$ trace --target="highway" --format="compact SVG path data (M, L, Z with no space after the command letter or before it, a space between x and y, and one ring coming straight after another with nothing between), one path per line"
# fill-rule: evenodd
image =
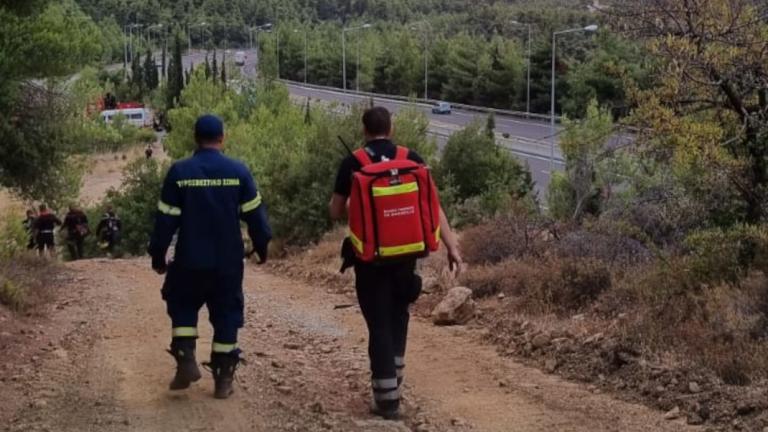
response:
M497 143L514 154L522 163L529 165L539 198L545 197L550 175L550 159L552 131L548 122L502 115L496 115ZM440 148L444 146L449 136L475 121L485 122L487 114L459 109L453 109L452 113L445 115L433 114L429 105L402 101L381 96L375 96L374 103L384 106L396 113L406 107L414 107L424 113L430 121L430 132L435 137ZM340 90L321 88L293 83L286 83L291 95L294 99L320 101L329 103L334 102L345 104L366 103L370 100L370 96L344 92ZM244 78L254 78L257 72L257 56L255 51L246 50L246 64L239 69ZM198 66L205 61L205 51L196 51L184 57L185 70L193 63ZM556 146L555 153L554 166L556 170L563 170L563 163L560 151ZM235 50L228 50L229 59L234 55Z

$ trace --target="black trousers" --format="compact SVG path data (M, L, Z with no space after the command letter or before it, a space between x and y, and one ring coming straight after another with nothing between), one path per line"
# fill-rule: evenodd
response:
M82 259L84 256L84 237L75 236L67 239L67 245L71 259L76 260Z
M398 406L400 397L400 388L403 378L409 319L409 305L417 300L421 292L421 278L415 274L416 261L412 260L407 262L379 265L358 263L355 265L357 297L369 331L369 352L374 400L381 406Z
M214 329L213 352L229 353L237 348L237 337L239 329L244 326L243 263L237 265L229 272L198 270L184 268L173 262L168 270L162 290L162 297L166 302L168 314L172 321L173 337L197 337L198 313L205 304L209 312L209 319Z
M52 253L55 249L55 237L53 232L41 232L37 234L36 242L39 253L42 254L45 249Z

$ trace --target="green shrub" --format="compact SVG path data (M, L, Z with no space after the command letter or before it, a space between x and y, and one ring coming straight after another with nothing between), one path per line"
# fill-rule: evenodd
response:
M692 274L697 282L708 284L727 283L734 284L747 275L751 269L758 268L764 271L768 269L768 229L763 226L750 226L740 225L729 229L716 229L696 231L690 234L684 241L684 246Z
M19 310L23 308L25 304L26 292L23 286L18 285L13 281L0 277L0 303L8 307L13 310Z
M452 135L445 148L436 172L441 189L451 191L447 196L450 200L443 199L443 204L454 223L458 226L477 223L489 216L493 216L508 209L517 200L530 198L533 188L533 184L530 172L505 150L497 146L495 141L479 123L475 123Z
M88 238L91 243L96 243L95 228L102 214L105 205L112 205L122 221L123 227L120 246L122 250L132 254L144 254L146 250L153 227L155 214L164 177L168 166L153 159L145 159L141 158L131 163L125 169L123 182L120 189L108 191L105 203L100 209L92 209L89 215L92 219L93 236Z
M462 200L481 195L490 188L498 187L504 190L510 195L516 197L522 197L530 193L532 189L532 183L530 173L512 156L505 150L497 146L494 138L490 137L483 126L477 122L451 136L444 150L439 166L440 180L446 180L449 175L458 191L457 199Z
M4 212L0 221L0 260L5 260L13 258L25 252L29 237L22 224L24 217L23 212L11 209Z

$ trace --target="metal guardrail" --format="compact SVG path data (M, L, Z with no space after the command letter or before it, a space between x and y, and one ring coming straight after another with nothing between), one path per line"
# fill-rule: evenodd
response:
M283 79L279 81L290 85L312 89L358 96L370 97L395 101L415 103L430 107L440 102L449 102L453 108L469 111L484 113L488 114L492 113L509 117L514 117L533 120L537 120L549 122L552 118L548 115L530 113L477 106L432 99L414 98L397 95L392 95L352 90L350 89L345 90L333 87L312 84ZM557 115L554 120L559 123L563 117Z
M495 141L498 146L512 153L523 157L534 158L542 160L549 160L549 151L551 143L548 141L537 140L523 137L511 136L509 138L497 136ZM347 114L349 111L349 106L344 103L331 107L331 112L337 114ZM446 139L450 138L452 134L448 132L430 129L426 132L431 136L440 137ZM515 144L520 144L530 147L540 147L544 149L543 153L539 153L523 150L520 146ZM564 164L564 158L556 156L553 161L557 164Z

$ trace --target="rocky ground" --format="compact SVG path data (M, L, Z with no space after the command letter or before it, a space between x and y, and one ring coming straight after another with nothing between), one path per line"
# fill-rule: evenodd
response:
M165 389L173 370L173 359L163 351L168 343L169 324L159 294L161 278L151 272L146 259L84 261L67 265L67 271L51 287L52 301L27 318L3 313L0 340L4 359L0 367L0 424L7 431L390 431L649 431L698 430L685 424L685 419L666 420L661 412L612 398L593 387L572 383L498 355L492 346L480 343L482 331L466 327L436 327L427 319L415 318L407 359L408 366L406 416L403 422L380 422L368 414L368 378L364 324L357 308L347 295L332 293L326 287L302 283L273 268L271 274L250 265L246 274L247 324L240 339L249 363L240 369L236 395L228 401L213 400L209 376L186 392L172 393ZM201 353L205 353L211 334L202 316Z

